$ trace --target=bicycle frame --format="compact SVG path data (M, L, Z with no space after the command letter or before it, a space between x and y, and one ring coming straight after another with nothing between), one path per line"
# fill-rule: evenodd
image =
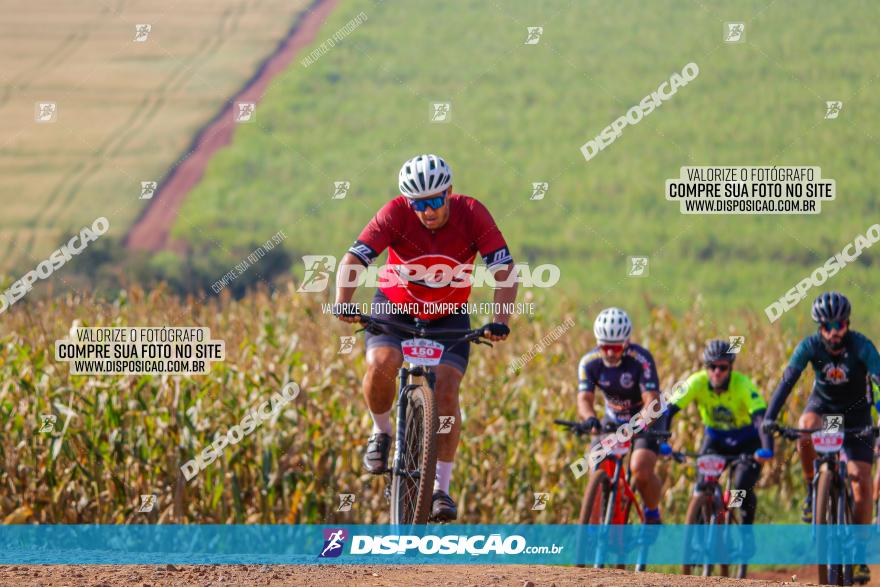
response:
M599 469L604 470L611 481L612 492L611 498L603 515L603 523L607 525L612 524L625 524L627 520L627 513L624 500L636 508L640 521L644 522L644 512L630 485L631 471L627 466L626 474L622 475L625 456L611 455L600 463Z
M814 468L814 473L811 483L814 497L817 491L819 477L823 467L833 472L833 481L832 488L839 495L844 494L851 503L853 498L851 487L849 483L847 468L845 459L840 458L840 453L830 453L832 454L818 455L813 464ZM815 527L817 523L814 515L812 523Z
M709 481L703 481L703 488L702 493L714 499L720 495L720 506L717 513L719 523L726 523L730 500L730 493L732 482L733 470L740 462L747 462L741 455L734 458L728 459L721 474L725 476L724 489L721 491L722 485L720 479L721 475L714 479Z

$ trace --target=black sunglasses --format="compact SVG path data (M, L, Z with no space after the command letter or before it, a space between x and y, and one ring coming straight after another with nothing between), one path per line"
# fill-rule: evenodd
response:
M724 372L729 371L730 365L726 364L715 364L713 363L706 366L707 370Z
M834 330L841 331L845 327L846 323L845 321L833 321L829 322L822 322L821 327L824 331L829 332Z

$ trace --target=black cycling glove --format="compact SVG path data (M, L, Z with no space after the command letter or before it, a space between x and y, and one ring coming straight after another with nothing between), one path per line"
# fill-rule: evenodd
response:
M508 326L504 324L494 322L488 324L483 327L482 331L488 330L491 335L496 336L505 336L509 334L510 330Z
M579 423L576 429L576 433L579 435L591 434L594 430L600 430L600 422L597 417L594 416L586 419Z

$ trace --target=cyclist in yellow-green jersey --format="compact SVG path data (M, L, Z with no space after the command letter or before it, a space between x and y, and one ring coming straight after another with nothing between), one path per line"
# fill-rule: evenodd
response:
M699 453L713 453L726 456L733 456L745 453L754 454L754 461L736 463L732 472L733 488L746 490L746 497L742 502L744 524L752 524L755 516L757 501L753 488L760 477L761 464L773 457L767 436L761 431L761 424L767 405L757 388L746 374L731 370L736 356L730 349L728 342L720 339L708 342L703 354L706 369L692 374L686 381L685 385L669 406L669 425L675 413L696 402L705 431Z

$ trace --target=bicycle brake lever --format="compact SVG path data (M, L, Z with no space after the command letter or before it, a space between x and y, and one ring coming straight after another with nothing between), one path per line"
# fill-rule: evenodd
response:
M477 339L475 342L478 344L484 344L488 346L493 347L493 345L491 342L480 339Z

